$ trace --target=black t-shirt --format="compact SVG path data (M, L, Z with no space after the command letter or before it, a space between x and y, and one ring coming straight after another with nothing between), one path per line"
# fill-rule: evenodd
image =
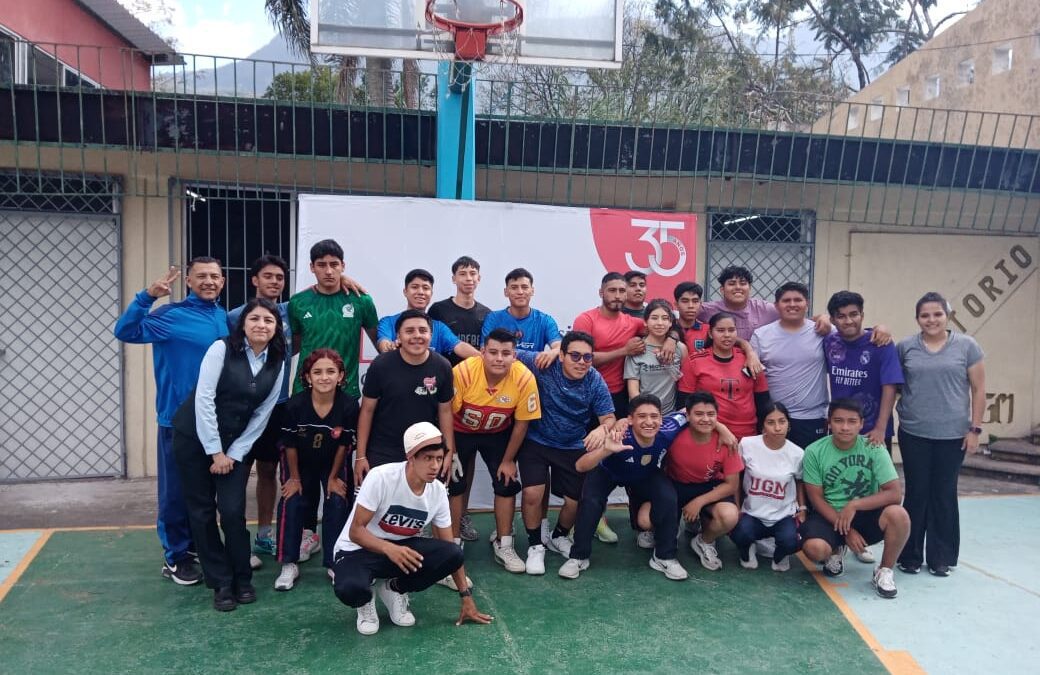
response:
M428 316L444 323L460 340L468 343L476 349L480 349L482 328L485 317L490 313L490 309L478 302L471 308L462 308L456 304L451 297L432 304L428 310ZM463 360L453 353L447 356L452 366L456 365Z
M370 365L364 381L363 397L378 399L368 445L386 448L402 448L404 431L413 424L424 420L438 426L438 403L451 402L454 395L452 368L446 358L431 351L426 361L418 366L406 363L397 349L379 355Z
M312 404L311 391L307 389L292 396L286 403L282 419L282 442L285 447L295 448L301 461L319 457L332 457L340 446L346 446L349 450L355 445L359 408L358 401L341 389L336 390L333 406L326 417L319 417Z
M620 311L628 315L638 318L643 319L645 315L645 307L637 309L633 308L623 305Z

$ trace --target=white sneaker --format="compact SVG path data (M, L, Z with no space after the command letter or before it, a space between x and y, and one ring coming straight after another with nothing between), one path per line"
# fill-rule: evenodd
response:
M775 551L775 538L770 537L755 542L756 551L759 557L771 559L773 558Z
M786 556L778 562L772 561L771 566L773 571L782 572L786 572L790 570L790 556Z
M495 561L503 566L508 572L515 573L524 573L526 569L525 563L517 554L514 548L512 536L502 536L500 540L493 543L493 553Z
M528 548L525 566L526 575L545 575L545 566L544 562L546 549L543 545L535 545Z
M824 564L823 569L824 574L828 576L835 577L842 575L844 571L844 558L846 551L846 546L843 545L838 547L837 551L827 558Z
M581 571L588 569L589 563L588 559L579 560L579 559L568 558L564 564L560 567L558 572L559 576L564 578L575 579L579 577Z
M291 590L294 586L295 581L299 578L299 568L297 564L292 562L283 564L280 573L274 583L275 590L282 591L286 591Z
M456 584L452 575L449 575L436 582L438 584L446 587L452 590L457 592L459 590ZM466 579L467 584L471 589L473 585L471 579L467 576Z
M362 606L357 608L357 617L356 626L359 633L363 635L372 635L378 632L379 628L379 619L376 608L375 601L375 596L369 602Z
M662 560L653 555L649 561L649 566L653 569L662 572L668 579L675 580L684 580L688 578L688 573L676 559Z
M601 542L609 544L614 544L618 542L618 535L612 529L606 521L605 518L601 518L597 524L594 536Z
M551 551L557 553L566 558L569 558L571 548L573 544L569 538L565 536L560 536L558 537L552 538L546 548Z
M644 549L651 549L655 548L655 535L653 531L641 531L637 533L636 542L638 547Z
M855 554L856 558L862 563L868 564L872 564L876 562L875 557L869 548L864 548L863 552Z
M702 537L699 533L690 543L691 548L696 555L700 558L701 563L706 569L714 571L718 570L722 568L722 562L719 557L714 543L710 544L703 541Z
M542 543L546 548L550 548L551 536L551 530L548 519L542 519L540 525L540 536Z
M250 568L253 570L257 570L261 568L263 564L261 559L255 554L250 554Z
M890 599L895 598L897 594L893 571L891 568L882 567L878 567L874 570L873 579L873 585L878 595L883 598Z
M740 558L740 566L746 569L758 569L758 561L756 553L756 545L753 544L748 547L748 560L746 561Z
M399 593L392 590L389 585L389 579L377 585L377 592L381 601L387 607L391 621L398 626L409 627L415 625L415 618L409 609L409 599L407 593Z
M298 562L302 563L309 560L312 554L320 550L320 539L317 539L317 549L314 548L316 536L313 530L304 529L302 533Z

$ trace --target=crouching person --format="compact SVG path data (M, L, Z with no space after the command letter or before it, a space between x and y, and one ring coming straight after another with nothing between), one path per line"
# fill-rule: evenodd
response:
M334 587L337 597L345 604L358 609L357 628L363 636L378 632L379 624L372 584L376 579L375 592L386 607L391 621L398 626L414 626L415 618L409 608L408 593L424 591L446 575L452 575L458 588L467 588L459 594L463 603L456 626L468 620L488 624L493 617L480 613L466 584L462 549L453 542L448 498L444 484L436 480L442 469L445 453L441 432L429 422L419 422L407 428L403 438L405 461L378 466L370 471L363 482L348 520L334 547ZM434 538L421 538L420 533L427 523L431 522Z

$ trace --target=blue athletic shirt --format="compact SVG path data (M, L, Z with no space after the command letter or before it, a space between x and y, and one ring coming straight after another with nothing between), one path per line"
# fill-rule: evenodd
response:
M581 380L568 379L564 373L562 364L557 358L548 369L541 370L535 365L536 351L517 351L518 357L536 377L542 409L542 417L531 422L527 435L528 439L552 448L567 450L584 450L583 442L589 421L593 415L597 417L614 413L614 405L604 380L596 370L591 368Z
M652 471L659 470L669 446L674 440L687 426L687 417L685 412L674 412L663 417L661 428L649 447L642 447L636 442L632 429L628 429L622 439L622 444L632 446L632 450L627 450L616 453L602 460L600 464L611 476L614 480L623 485L635 483L647 477Z
M287 347L285 351L283 375L280 394L277 403L285 403L289 397L289 389L291 382L290 372L292 363L292 333L288 313L288 302L276 303L282 322ZM227 321L229 332L234 329L245 306L244 304L230 311L227 316Z
M536 309L531 309L530 314L522 319L517 319L511 315L507 309L490 312L486 317L483 323L481 345L485 342L491 331L497 328L504 328L513 334L517 339L517 350L540 351L561 339L561 335L557 324L553 317Z
M823 343L832 399L851 398L861 402L864 422L861 433L868 434L876 425L880 410L881 397L883 385L904 385L904 378L895 343L881 347L871 344L872 333L868 329L862 336L850 342L845 340L836 332L825 337ZM886 439L894 436L893 414L889 419L885 433Z
M159 426L171 427L174 414L195 388L203 358L212 343L229 335L225 310L215 302L203 300L191 292L184 301L169 303L149 312L156 299L143 290L138 293L118 320L113 331L116 338L124 342L138 344L152 343L154 376L156 383L156 409Z
M432 320L433 326L430 349L442 355L446 356L453 353L460 340L442 321ZM382 340L397 341L395 328L396 322L401 313L393 315L384 317L379 320L377 331L377 342Z

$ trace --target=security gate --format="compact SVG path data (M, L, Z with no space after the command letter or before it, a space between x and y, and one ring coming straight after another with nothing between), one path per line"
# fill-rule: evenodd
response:
M121 350L111 331L121 311L119 225L117 216L0 210L0 431L0 482L79 477L119 476L124 474L122 417Z

